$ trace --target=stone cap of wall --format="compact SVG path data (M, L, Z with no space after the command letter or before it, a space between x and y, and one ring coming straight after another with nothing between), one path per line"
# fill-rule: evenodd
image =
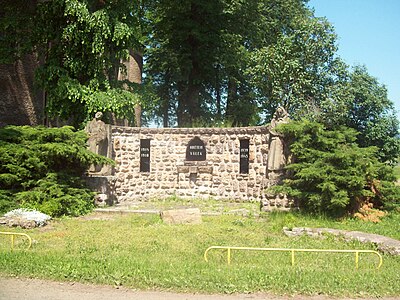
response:
M118 126L112 125L112 132L115 133L141 134L194 134L192 135L199 134L258 134L262 133L266 134L270 132L269 127L265 126L243 127L221 128L156 128L134 127Z

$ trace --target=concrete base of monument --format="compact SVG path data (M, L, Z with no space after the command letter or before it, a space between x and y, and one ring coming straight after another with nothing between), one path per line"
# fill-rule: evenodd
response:
M165 210L161 211L160 215L164 223L171 225L180 224L200 224L202 223L201 212L199 208L186 208L182 209L173 209Z
M97 207L111 206L117 204L117 198L115 193L115 189L116 177L114 176L103 176L90 174L84 178L89 188L98 194L95 197L95 203Z

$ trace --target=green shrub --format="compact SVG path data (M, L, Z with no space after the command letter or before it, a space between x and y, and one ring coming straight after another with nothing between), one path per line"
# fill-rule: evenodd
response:
M5 190L0 190L0 213L4 213L12 210L18 207L17 203L13 200L12 193L9 192Z
M82 131L75 132L72 127L53 128L20 126L8 126L0 129L0 212L4 212L18 206L37 209L52 216L71 215L78 215L89 211L93 206L93 194L84 184L81 178L90 164L107 163L112 161L88 151L86 145L87 134Z
M347 213L356 211L363 203L373 203L377 206L398 201L399 188L394 185L395 178L392 167L378 161L375 147L361 148L355 143L357 132L352 129L342 127L336 130L327 130L322 124L308 121L298 121L283 125L280 130L291 142L290 150L293 155L293 162L287 166L288 177L281 186L271 189L277 193L283 192L298 200L301 207L313 212L325 212L331 215L339 216Z
M400 164L399 164L395 166L394 169L394 173L398 181L399 179L400 181ZM400 159L399 160L400 162Z

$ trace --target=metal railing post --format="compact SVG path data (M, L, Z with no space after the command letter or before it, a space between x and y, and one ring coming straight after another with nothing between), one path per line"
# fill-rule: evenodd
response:
M359 253L357 250L355 253L355 261L356 269L358 269L359 261Z
M291 254L291 263L293 267L294 265L295 258L294 253L294 249L292 249Z
M12 250L14 249L15 241L15 236L22 236L27 238L28 239L28 243L27 250L31 248L32 244L32 240L30 236L24 233L10 232L1 232L0 230L0 234L3 235L10 235L11 249Z

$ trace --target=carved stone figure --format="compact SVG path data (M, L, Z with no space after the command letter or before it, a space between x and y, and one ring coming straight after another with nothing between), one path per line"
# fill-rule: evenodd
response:
M88 146L89 144L89 150L95 153L100 155L107 156L108 150L108 138L107 129L106 125L101 119L103 115L101 112L97 112L94 118L87 125L85 130L89 133ZM100 166L92 166L89 168L89 172L100 172L103 166L99 165Z
M275 113L271 122L270 129L270 143L268 157L267 167L268 171L279 171L283 169L286 163L286 159L283 139L282 135L275 131L275 129L278 125L289 122L289 115L283 107L278 107Z

